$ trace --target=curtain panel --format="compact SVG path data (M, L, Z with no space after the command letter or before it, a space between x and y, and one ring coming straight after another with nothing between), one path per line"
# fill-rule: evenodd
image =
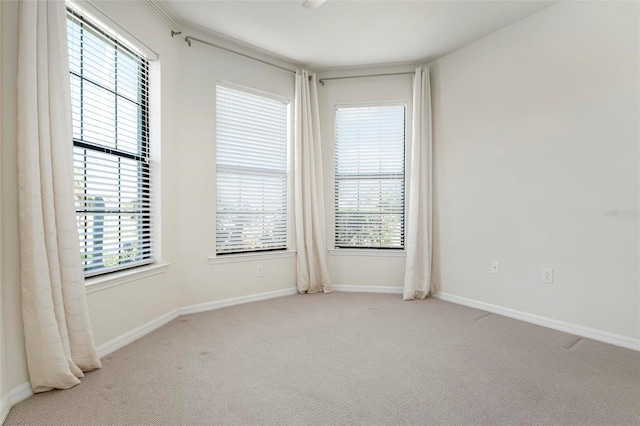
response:
M431 291L432 285L432 193L432 132L431 101L429 69L425 67L415 69L413 80L413 105L412 138L410 146L411 158L411 168L408 182L409 192L407 201L406 226L406 258L403 300L422 299L427 297Z
M323 177L316 75L304 70L295 72L295 150L294 185L297 256L297 288L300 293L332 292L326 260Z
M21 1L19 23L18 130L19 211L22 301L22 308L28 369L34 392L69 388L79 383L84 372L101 367L93 339L88 312L74 205L71 118L68 53L66 29L66 7L63 1Z

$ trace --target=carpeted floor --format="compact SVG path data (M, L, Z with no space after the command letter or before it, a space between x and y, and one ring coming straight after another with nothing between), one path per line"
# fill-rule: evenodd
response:
M103 359L103 369L89 373L76 388L39 394L13 407L4 425L328 425L465 424L607 425L640 423L640 353L438 300L403 302L398 295L334 293L326 295L296 295L181 317L154 332Z

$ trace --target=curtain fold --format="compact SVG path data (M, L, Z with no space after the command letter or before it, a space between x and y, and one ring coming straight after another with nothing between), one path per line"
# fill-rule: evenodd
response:
M19 24L18 95L18 164L22 305L27 361L30 379L34 392L68 388L80 383L83 372L101 367L93 339L88 312L84 279L81 261L74 204L71 113L66 24L66 7L64 1L21 1Z
M425 67L415 69L413 80L413 104L412 137L410 150L411 154L411 169L408 183L409 191L407 202L407 221L405 234L406 256L405 274L403 296L403 300L422 299L427 297L431 291L432 277L432 129L429 69Z
M295 203L294 207L295 215L297 251L297 286L299 293L332 292L326 261L324 222L324 200L322 162L316 75L304 70L297 70L295 77L295 145L294 189Z

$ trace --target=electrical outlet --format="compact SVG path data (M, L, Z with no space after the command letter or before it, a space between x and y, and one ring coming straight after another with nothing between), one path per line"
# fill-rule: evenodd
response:
M256 266L256 276L257 278L261 278L264 277L264 269L263 265L260 265Z
M549 268L543 268L542 271L542 282L545 283L553 283L553 269Z
M499 274L500 270L500 266L499 262L495 261L493 262L491 262L491 266L490 271L492 274Z

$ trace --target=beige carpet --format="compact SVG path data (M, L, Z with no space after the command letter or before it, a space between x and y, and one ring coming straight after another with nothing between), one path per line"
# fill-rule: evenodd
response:
M5 425L132 425L136 424L193 425L308 425L485 424L604 425L640 423L640 353L437 300L403 302L398 295L332 293L327 295L296 295L182 317L103 359L104 369L88 374L81 384L73 389L39 394L13 407Z

